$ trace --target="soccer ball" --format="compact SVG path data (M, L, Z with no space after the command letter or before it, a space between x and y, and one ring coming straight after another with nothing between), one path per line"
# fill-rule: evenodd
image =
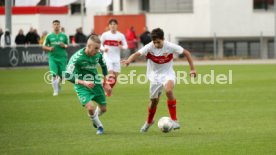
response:
M167 133L171 131L173 127L173 120L172 122L171 118L167 117L161 117L158 122L158 127L162 132Z

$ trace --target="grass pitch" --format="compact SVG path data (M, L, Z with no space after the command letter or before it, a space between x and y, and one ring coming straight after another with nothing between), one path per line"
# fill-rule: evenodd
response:
M81 155L85 154L128 155L167 155L204 154L216 155L227 154L231 155L236 154L276 154L276 65L226 65L222 66L197 66L198 73L204 74L209 73L213 69L218 74L227 74L230 68L233 72L233 85L227 85L187 85L183 84L177 85L174 92L177 99L177 115L181 125L181 129L167 134L161 133L157 127L157 122L146 134L142 134L138 131L146 119L147 115L148 96L149 84L141 85L136 83L132 85L116 85L112 98L108 98L108 111L101 118L105 128L105 134L101 136L96 135L84 108L82 108L73 89L73 85L68 82L62 86L62 93L57 97L52 97L52 87L44 83L43 75L48 69L22 69L0 70L0 154L32 155L47 154ZM162 116L168 116L165 93L162 94L155 118L156 122ZM133 69L137 69L137 73L145 73L146 67L131 67L122 69L124 74ZM188 71L188 67L176 66L175 69Z

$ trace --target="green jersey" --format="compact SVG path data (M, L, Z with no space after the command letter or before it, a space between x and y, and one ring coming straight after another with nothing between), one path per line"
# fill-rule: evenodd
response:
M54 47L53 51L52 52L48 52L48 57L49 59L62 60L67 60L67 54L66 49L60 46L60 43L64 43L64 44L68 45L68 38L64 33L60 32L59 34L55 34L54 32L50 32L46 37L43 44L45 46L49 46Z
M103 72L103 75L106 76L108 72L107 69L102 53L98 52L97 53L96 55L92 56L88 56L85 52L85 48L83 48L78 51L71 57L67 66L66 75L66 79L74 83L76 78L81 80L92 81L95 83L99 84L101 80L99 75L98 74L97 70L97 66L99 63L101 67Z

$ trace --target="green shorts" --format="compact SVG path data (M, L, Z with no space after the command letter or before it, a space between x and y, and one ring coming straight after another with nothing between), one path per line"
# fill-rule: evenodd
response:
M65 75L61 74L66 71L66 64L67 60L66 59L62 60L49 59L48 61L49 63L49 68L51 72L54 77L58 75L59 77L63 77Z
M75 90L77 94L82 105L83 106L84 106L90 101L94 101L98 104L104 106L107 104L105 94L103 88L101 84L95 84L95 86L91 89L88 88L84 86L76 84L75 86Z

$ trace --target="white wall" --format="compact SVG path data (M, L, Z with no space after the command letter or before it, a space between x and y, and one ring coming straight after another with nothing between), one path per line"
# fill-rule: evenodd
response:
M257 11L253 9L253 0L224 0L222 3L222 0L211 0L211 31L212 33L216 32L218 36L236 37L237 36L243 37L252 36L259 36L262 31L264 36L274 36L274 12L272 11L267 12L263 11Z
M124 0L123 3L123 11L128 14L136 14L140 13L140 0Z
M113 0L113 10L114 14L137 14L141 12L140 9L140 0L123 0L123 11L120 10L120 0Z
M170 13L166 14L154 13L146 13L146 23L150 30L157 27L163 28L167 39L174 41L179 38L196 38L213 37L214 32L219 37L258 37L262 31L263 36L274 36L274 12L262 12L253 10L253 0L194 0L194 9L193 13ZM64 14L66 15L12 15L13 36L17 34L19 29L23 28L25 35L31 26L37 28L39 35L45 30L52 31L51 22L55 19L60 19L62 27L65 27L67 34L74 35L76 28L81 27L81 18L80 14L76 15ZM94 15L106 14L107 7L97 8L87 8L87 12L84 18L83 32L87 35L90 33L94 26ZM124 0L124 14L135 14L139 13L140 4L140 0ZM5 15L0 15L0 27L5 29ZM113 0L115 12L119 9L119 0Z
M194 9L193 13L177 13L161 14L148 13L146 17L147 26L151 29L158 27L162 28L165 32L167 38L169 33L171 41L175 41L176 38L181 37L206 37L210 36L210 8L209 4L210 4L209 0L194 0Z

